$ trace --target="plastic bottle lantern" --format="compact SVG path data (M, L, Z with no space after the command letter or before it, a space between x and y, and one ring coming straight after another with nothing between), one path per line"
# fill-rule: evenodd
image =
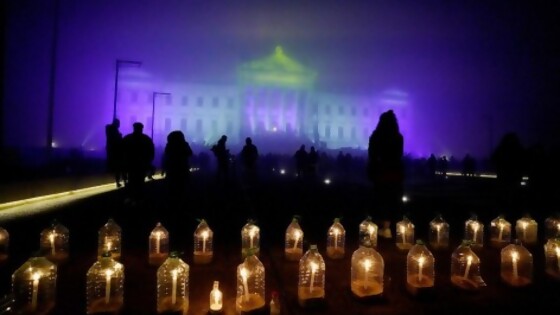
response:
M377 247L377 240L378 226L372 222L371 217L368 216L365 220L360 223L359 227L360 245L368 246Z
M416 294L423 290L433 288L435 281L435 269L434 267L435 261L434 257L421 240L418 240L414 246L409 251L407 257L407 288L411 294Z
M545 271L548 275L557 280L560 280L560 237L555 239L549 239L544 246L546 264L545 267Z
M414 232L415 228L411 221L405 216L404 216L402 221L397 222L396 227L396 245L399 249L404 250L409 250L414 244Z
M155 227L151 232L149 238L149 264L155 266L159 266L168 258L169 254L169 233L165 227L160 223L158 222Z
M285 238L285 256L287 260L292 261L299 261L303 255L303 246L304 234L298 222L298 219L294 217L291 222L286 231Z
M179 258L176 252L172 252L163 264L158 268L157 275L157 309L158 313L178 313L186 315L188 311L189 307L189 265Z
M436 250L448 248L449 244L449 224L443 219L441 215L437 215L430 223L430 227L429 242L431 247Z
M351 265L351 290L354 295L359 298L371 298L381 296L383 292L384 262L382 257L374 248L366 246L361 246L352 254Z
M552 239L560 237L560 218L559 214L554 216L548 217L545 221L545 236L547 240L552 238Z
M8 259L9 253L9 235L8 231L3 228L0 227L0 263Z
M537 244L537 235L538 225L536 221L529 216L527 215L517 220L516 225L516 236L523 244L531 246Z
M118 261L121 255L121 228L113 219L109 219L107 223L99 230L98 245L98 257L102 257L105 252L109 252L112 258Z
M68 229L64 226L54 221L49 228L43 230L40 235L40 248L46 258L56 263L62 263L68 259L69 251L69 233Z
M214 281L213 285L213 289L211 290L209 298L209 302L210 314L218 314L222 312L223 304L223 294L219 288L219 281Z
M466 290L474 291L486 285L481 276L480 271L480 258L470 249L470 241L463 241L463 244L458 247L453 253L451 259L451 283L457 287Z
M511 224L506 220L505 220L503 216L498 216L497 218L491 221L490 228L490 242L492 247L498 248L502 248L508 245L511 241Z
M54 308L56 297L56 287L57 269L56 265L44 257L33 257L28 260L13 273L12 278L12 291L14 301L13 308L16 314L47 314Z
M533 258L530 252L522 245L520 241L516 240L516 242L505 247L501 251L501 275L502 281L511 286L518 287L529 285L532 281Z
M329 229L327 235L327 256L332 259L343 259L345 252L345 230L341 223L339 218L335 218L333 223Z
M238 314L244 314L263 309L265 306L265 270L263 265L260 261L257 256L253 254L251 250L249 250L245 259L237 268L237 281L236 310Z
M208 225L206 221L202 219L195 230L194 235L194 247L193 260L195 264L207 264L211 262L213 258L213 232Z
M465 232L464 239L471 241L471 248L479 248L483 247L484 237L484 224L477 220L477 216L473 215L470 219L465 222Z
M242 257L246 257L250 250L254 255L258 255L260 251L260 229L252 220L248 220L248 221L243 227L241 231L242 253Z
M325 297L325 264L323 258L319 252L316 245L311 245L309 249L300 260L299 265L298 292L298 301L300 306L307 307L322 303Z
M87 273L87 314L106 313L118 313L123 306L124 284L124 269L123 265L112 258L110 253L106 251L90 268Z

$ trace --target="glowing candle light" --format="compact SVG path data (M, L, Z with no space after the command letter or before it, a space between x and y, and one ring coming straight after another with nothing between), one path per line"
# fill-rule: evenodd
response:
M334 245L335 250L338 246L338 237L340 233L339 229L334 229L334 237L335 235L334 244Z
M516 282L518 278L518 273L517 262L519 258L519 254L515 251L514 250L511 254L512 258L512 261L513 277Z
M159 254L160 252L161 234L161 233L162 232L158 231L154 234L156 234L156 241L155 248L156 254Z
M208 230L204 230L201 234L202 238L203 238L202 247L202 253L205 253L206 251L206 245L209 234Z
M479 224L476 222L471 225L471 226L473 230L473 243L476 243L477 239L477 233L479 228Z
M210 293L210 310L213 312L219 312L222 310L223 304L223 295L221 291L219 289L219 281L214 281L213 288Z
M107 252L111 252L112 248L112 243L111 241L107 241L106 239L106 248Z
M256 234L256 228L252 228L249 232L250 242L250 246L248 247L253 248L254 246L253 247L254 239L254 238Z
M527 241L526 235L526 231L528 224L528 222L524 221L521 224L522 230L522 234L524 242L525 241Z
M367 289L368 287L368 273L372 265L372 261L369 259L365 259L363 263L364 269L364 289Z
M503 230L505 225L501 220L499 223L499 231L498 242L502 242L503 234Z
M418 282L421 283L422 281L422 271L424 263L426 258L422 255L418 258L418 265L419 269L418 276Z
M560 246L558 246L555 248L555 252L557 257L557 262L559 273L560 271Z
M38 295L39 283L41 277L41 273L37 272L36 272L32 274L32 278L33 282L32 287L32 300L31 307L32 311L35 311L37 307L37 299Z
M248 302L250 297L249 295L248 284L248 274L249 274L248 270L244 267L240 269L240 275L242 278L244 293L244 298L246 302Z
M465 269L464 276L462 277L467 278L468 278L469 273L471 266L473 258L470 254L468 257L467 255L467 264Z
M437 234L436 240L438 245L440 244L440 231L442 226L441 224L437 224L436 226Z
M557 226L557 232L559 236L560 234L560 223L558 223Z
M293 249L296 250L298 246L298 242L300 237L301 237L301 233L302 234L300 230L295 230L294 233L294 244Z
M370 224L367 229L368 229L368 234L369 232L370 239L373 239L375 231L375 230L374 226Z
M55 243L55 238L56 234L54 232L49 234L49 238L51 249L51 254L54 256L56 254Z
M403 225L401 225L400 228L400 230L402 238L402 242L405 243L406 243L406 227Z
M105 297L105 304L109 304L110 300L111 292L111 279L113 274L113 270L111 269L107 269L105 273L106 273L106 278Z
M319 265L318 264L314 262L310 262L311 275L310 279L309 290L311 294L313 290L313 284L315 280L315 275L319 267Z
M171 271L172 277L172 288L171 299L171 303L172 305L176 304L177 289L177 285L178 271L179 270L175 269Z

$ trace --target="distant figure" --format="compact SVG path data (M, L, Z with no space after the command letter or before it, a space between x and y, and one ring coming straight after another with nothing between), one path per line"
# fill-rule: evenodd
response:
M466 154L462 162L463 169L462 172L463 176L470 177L474 177L476 168L476 162L474 158L469 154Z
M190 174L190 167L189 160L193 154L193 152L189 144L185 139L184 135L181 131L177 130L171 132L167 137L167 143L164 152L162 164L162 171L165 177L170 193L172 197L178 197L183 193L185 193Z
M121 132L119 131L120 123L119 119L114 119L111 124L107 124L105 128L106 140L106 157L107 167L108 171L114 175L115 182L117 187L122 187L121 180L126 184L126 175L123 169L123 138Z
M143 124L138 122L133 124L133 132L124 137L123 141L125 168L128 175L128 185L133 199L137 199L141 197L145 178L151 170L155 152L154 144L151 138L143 133Z
M379 232L380 236L388 238L392 237L390 228L391 220L396 218L397 214L402 204L404 172L402 162L404 141L399 129L397 118L391 109L381 115L377 127L372 133L369 139L368 154L368 176L373 183L374 193L374 200L378 202L378 211L382 216L382 226Z
M217 160L217 181L226 184L228 180L229 172L229 163L230 155L229 151L226 147L227 136L223 134L216 144L212 146L211 150L214 154Z
M296 169L297 175L299 179L303 179L303 178L306 168L308 161L308 154L305 149L305 145L301 145L299 150L297 150L294 156L296 164Z
M514 201L520 195L516 193L519 188L522 178L525 159L525 152L518 137L515 133L507 133L501 140L494 152L491 158L496 170L497 179L502 193L502 199L512 207L519 206L519 202Z
M446 156L444 155L442 156L441 156L438 162L438 168L444 178L446 178L449 166L449 162Z
M431 178L434 178L436 174L437 166L437 159L433 153L432 153L428 159L427 161L428 173Z
M240 153L245 175L246 181L249 183L254 183L256 179L256 163L259 155L257 147L252 143L252 139L248 136L245 141L245 145Z
M310 179L314 179L316 175L317 167L318 162L319 158L318 152L316 151L314 146L311 146L310 151L308 155L308 165L307 167Z

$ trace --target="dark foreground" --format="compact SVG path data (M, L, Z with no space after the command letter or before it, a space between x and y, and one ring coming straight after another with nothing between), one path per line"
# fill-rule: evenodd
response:
M134 207L125 205L122 190L80 201L53 213L0 223L11 235L11 257L0 268L0 295L10 294L11 275L38 247L40 231L56 218L70 229L70 260L58 269L56 314L85 314L85 274L96 259L97 231L111 216L123 227L123 248L122 261L125 267L125 304L122 314L154 314L156 306L156 269L147 264L148 234L159 220L170 231L172 248L182 252L182 257L190 266L190 314L207 314L208 296L214 280L219 280L224 296L225 314L233 314L236 285L235 267L241 262L240 247L240 230L248 218L255 218L261 229L261 261L265 264L267 304L274 289L280 293L283 314L471 314L475 313L518 314L526 312L540 313L547 309L560 309L560 284L545 278L542 243L531 249L534 259L534 285L517 290L500 283L498 250L486 246L478 253L482 261L481 271L487 287L475 294L453 289L449 280L450 258L452 250L460 243L464 222L472 211L486 224L500 213L509 213L496 199L493 180L456 178L437 184L422 182L409 183L407 189L410 202L404 206L416 226L416 238L426 239L428 223L436 212L441 212L451 226L452 245L450 251L434 252L436 260L436 288L431 297L421 299L410 296L405 289L406 252L399 251L392 240L380 240L378 248L385 261L385 299L374 304L357 301L351 296L349 286L351 253L357 248L357 225L369 214L375 218L377 209L371 209L370 185L360 181L343 181L334 177L332 184L303 185L286 176L273 176L252 190L236 184L226 189L219 188L200 174L195 176L189 192L179 201L170 201L162 181L148 183L144 202ZM326 259L326 306L318 310L302 310L297 303L297 264L283 260L283 244L284 232L293 214L302 215L302 225L307 243L316 243L324 256L326 233L334 217L341 217L347 232L346 258L339 261ZM197 224L196 218L206 218L214 232L214 261L211 265L201 266L192 264L192 235ZM541 225L548 212L531 212ZM511 214L506 217L511 223L517 219L517 214Z

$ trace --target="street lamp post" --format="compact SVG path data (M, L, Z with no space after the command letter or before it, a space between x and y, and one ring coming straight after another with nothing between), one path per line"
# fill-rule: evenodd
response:
M117 59L115 65L115 79L114 94L113 115L113 119L114 121L117 117L117 96L118 90L119 70L121 65L124 64L132 65L140 67L143 63L140 61L125 60Z
M160 95L164 95L171 96L171 93L165 92L158 92L154 91L152 97L152 112L151 131L151 137L153 140L154 134L154 130L155 112L155 102L156 96Z

